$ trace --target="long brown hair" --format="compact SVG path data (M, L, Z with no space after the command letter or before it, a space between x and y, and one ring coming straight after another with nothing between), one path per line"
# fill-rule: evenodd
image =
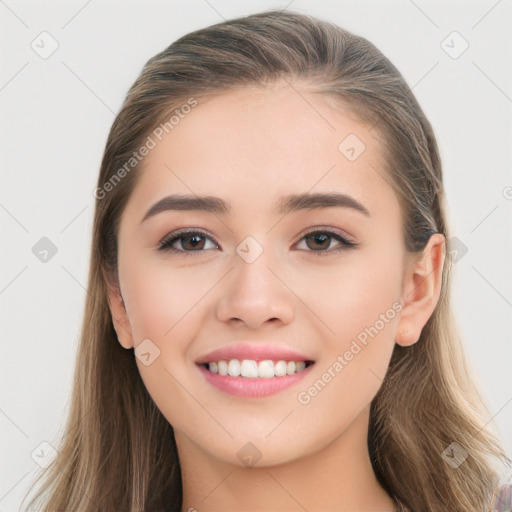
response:
M181 506L181 474L172 427L154 404L138 372L133 350L124 350L116 338L107 297L107 285L117 282L117 236L120 217L136 183L139 164L129 160L161 123L169 123L170 115L189 112L193 103L233 88L264 86L279 79L299 82L364 123L372 123L375 133L384 143L387 176L402 205L404 242L408 251L421 252L433 232L440 232L449 240L440 156L432 128L400 72L372 43L337 26L310 16L286 11L271 10L231 20L189 33L149 60L130 89L109 133L98 179L87 295L69 414L55 461L38 477L44 481L29 505L45 511L179 511ZM447 257L443 268L441 297L418 342L410 347L395 346L387 374L371 405L368 445L375 474L388 493L408 511L488 511L499 476L490 459L507 460L497 438L486 428L488 411L469 374L449 302L452 260ZM455 442L469 455L456 470L444 461L443 454Z

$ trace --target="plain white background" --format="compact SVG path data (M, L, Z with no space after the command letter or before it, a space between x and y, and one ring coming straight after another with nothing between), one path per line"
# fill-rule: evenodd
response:
M56 446L67 410L75 356L86 291L95 185L107 133L128 89L148 59L185 33L227 19L271 8L286 8L324 18L370 40L397 66L411 87L435 130L442 157L452 228L459 241L454 283L454 304L470 363L493 417L488 420L498 428L510 456L512 445L512 341L510 331L512 315L512 230L511 113L512 109L511 42L512 0L429 2L424 0L376 1L216 1L212 0L132 2L89 0L44 3L1 0L0 5L1 56L0 89L2 156L1 160L0 219L2 238L0 287L2 352L0 399L0 429L2 441L2 472L0 482L0 512L14 511L39 467L32 456L44 441ZM42 237L49 238L58 251L44 263L34 254Z

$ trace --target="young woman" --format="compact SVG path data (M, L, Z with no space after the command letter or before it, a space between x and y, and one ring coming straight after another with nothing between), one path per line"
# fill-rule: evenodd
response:
M432 127L397 68L368 40L310 16L272 10L225 22L185 35L149 61L129 92L108 137L97 186L88 292L70 414L60 450L31 506L47 511L381 511L480 511L507 510L496 461L509 462L499 442L486 427L490 416L467 371L449 304L451 261L445 247L449 238L440 159Z

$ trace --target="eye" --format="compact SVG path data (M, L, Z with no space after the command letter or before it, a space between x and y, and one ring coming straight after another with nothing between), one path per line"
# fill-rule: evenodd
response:
M306 240L306 245L310 250L306 252L313 252L317 255L325 255L331 253L336 253L340 251L356 247L358 244L348 240L335 231L324 229L316 229L305 234L301 240ZM333 239L337 241L339 244L338 248L331 249L331 244Z
M213 241L213 239L201 231L189 231L174 232L164 239L159 243L158 250L189 255L194 252L203 252L207 249L215 249L220 247ZM312 252L316 255L323 255L331 253L336 253L340 251L355 247L359 244L348 240L337 232L327 229L316 229L305 234L300 241L305 240L307 248L306 252ZM331 250L331 244L333 239L338 242L339 247ZM214 247L206 247L209 240Z
M182 231L180 232L174 233L159 243L158 250L180 253L200 252L204 249L206 244L202 239L213 240L201 231ZM213 241L213 248L219 248ZM181 246L181 249L175 248L176 245Z

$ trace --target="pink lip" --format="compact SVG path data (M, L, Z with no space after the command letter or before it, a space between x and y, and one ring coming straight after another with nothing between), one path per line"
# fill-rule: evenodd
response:
M286 347L282 347L275 345L261 345L238 344L221 347L202 356L196 360L197 365L214 361L236 359L240 360L247 359L255 360L257 361L266 360L303 361L313 361L313 359L290 348Z
M234 396L251 397L262 397L274 394L292 386L304 378L309 372L314 365L311 365L300 372L294 374L281 377L265 378L251 378L226 376L213 373L208 370L203 366L198 366L198 368L208 382L222 391Z

